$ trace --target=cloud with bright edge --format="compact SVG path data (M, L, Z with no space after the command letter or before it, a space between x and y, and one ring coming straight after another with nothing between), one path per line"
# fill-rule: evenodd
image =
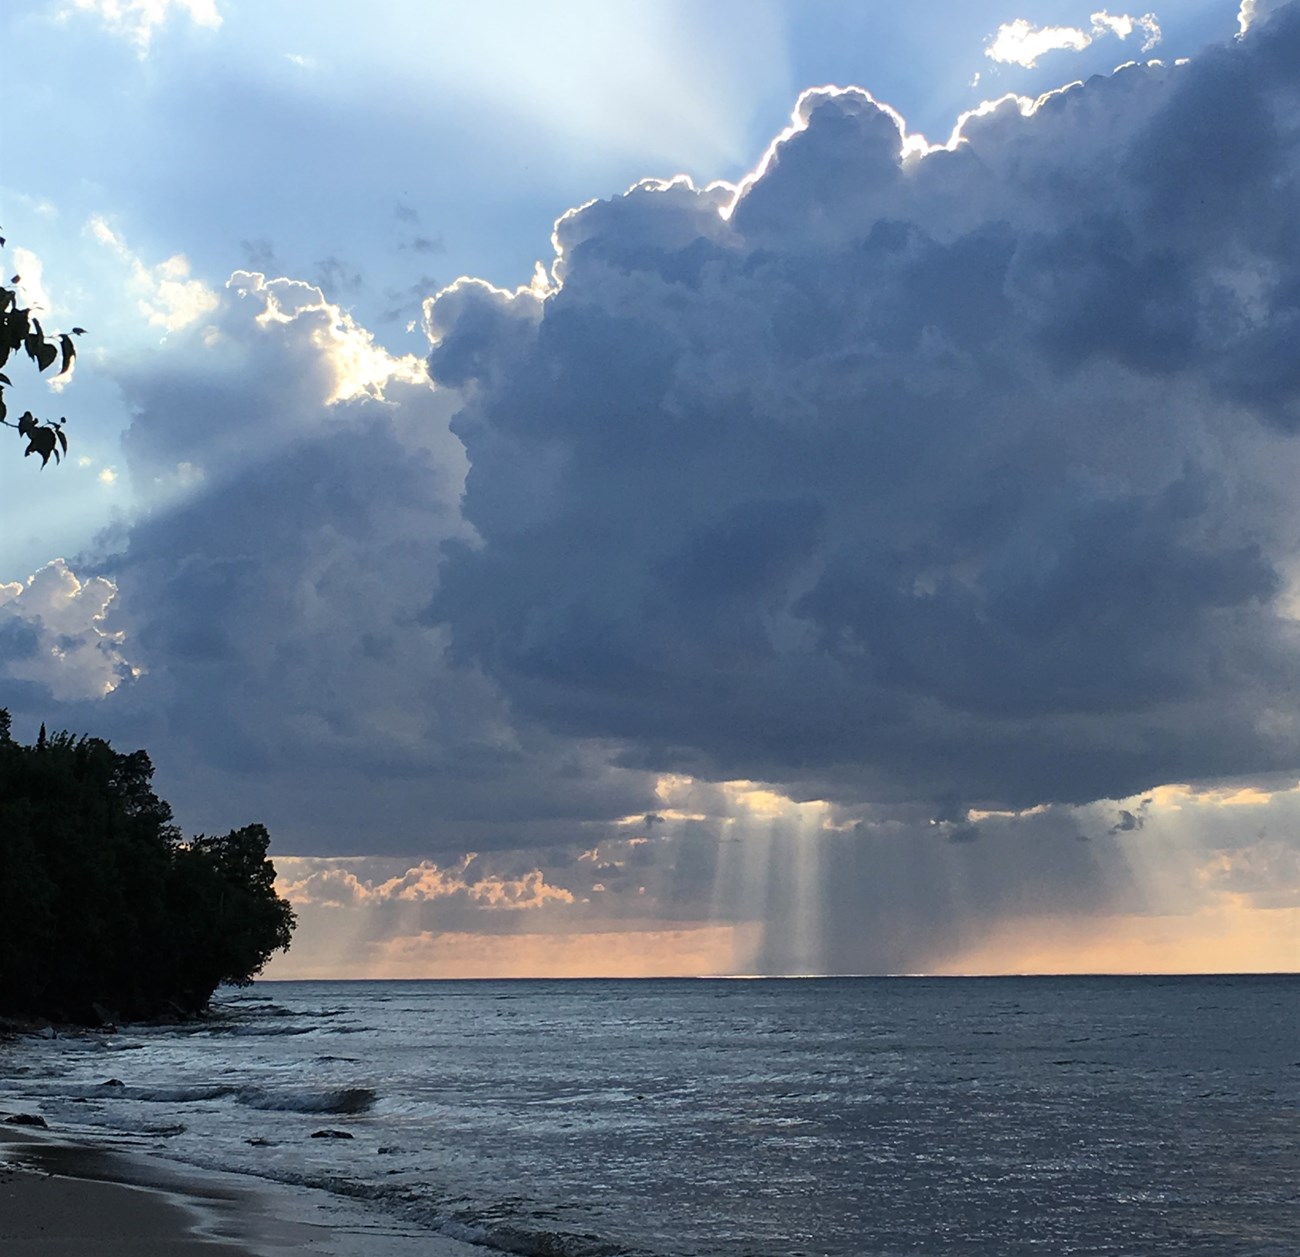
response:
M17 247L13 253L17 273L15 286L21 305L32 310L42 318L46 318L52 308L51 300L44 286L44 268L41 259L29 249Z
M516 709L565 730L621 740L629 765L783 782L800 796L846 798L948 795L997 807L1125 794L1162 779L1290 768L1295 762L1295 720L1285 694L1297 683L1293 624L1278 604L1296 541L1290 482L1300 398L1284 331L1298 320L1286 279L1298 266L1280 210L1298 176L1293 134L1273 122L1295 106L1296 79L1280 49L1297 25L1275 18L1258 38L1181 67L1141 66L1031 102L1008 99L965 118L949 147L906 158L897 118L859 89L807 92L791 128L733 200L721 189L651 182L569 214L556 227L555 292L505 295L462 282L428 304L432 376L466 398L452 425L471 459L463 509L481 544L448 548L433 611L450 625L457 657L477 662L505 687Z
M137 308L150 325L171 332L188 326L216 308L218 301L216 294L199 280L191 277L189 260L182 254L177 254L152 267L146 266L102 217L96 216L86 225L90 235L128 266L132 290L137 294Z
M1081 51L1089 47L1100 37L1112 35L1126 41L1137 29L1144 33L1141 52L1148 52L1160 42L1162 34L1156 15L1149 13L1136 17L1125 15L1111 15L1104 10L1091 14L1091 29L1062 26L1037 27L1023 17L1001 25L985 51L986 56L997 62L1033 67L1044 54L1057 51Z
M65 19L75 14L90 14L98 16L105 29L126 39L133 44L142 57L148 54L155 31L174 14L188 17L195 25L214 30L221 26L222 19L215 0L72 0L71 7L63 10L62 15Z
M123 634L105 629L105 614L117 591L111 580L99 576L80 581L62 559L55 559L23 583L0 584L0 665L9 679L45 685L55 701L103 698L134 673L122 649Z
M533 936L597 940L621 929L698 963L779 971L938 968L996 936L1028 955L1030 921L1115 922L1207 913L1264 913L1276 940L1295 907L1269 907L1244 885L1293 877L1300 670L1294 617L1300 381L1293 352L1300 274L1287 208L1300 195L1300 17L1294 5L1186 66L1137 66L1031 101L1008 97L966 115L945 147L911 143L899 118L860 89L815 89L740 187L653 180L563 216L546 276L511 292L464 279L427 303L430 382L307 284L241 272L147 361L110 367L133 412L127 471L150 504L91 573L117 586L102 627L137 674L68 722L158 750L167 794L195 827L229 827L217 804L238 797L292 853L415 856L358 881L443 887L475 850L474 884L564 889L523 912L491 912L467 892L374 898L353 924L398 966L419 963L423 936L479 937L479 920L529 921ZM1260 839L1204 783L1251 779L1280 817ZM21 712L49 711L49 672L17 691ZM169 277L141 261L152 294ZM1158 791L1191 782L1185 805Z
M1250 28L1265 20L1275 12L1285 7L1291 0L1242 0L1238 15L1239 35L1244 36Z

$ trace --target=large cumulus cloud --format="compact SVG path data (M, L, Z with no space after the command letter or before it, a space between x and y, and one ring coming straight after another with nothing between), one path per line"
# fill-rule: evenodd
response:
M570 213L556 227L555 287L512 294L462 282L429 303L430 373L463 399L452 426L469 455L463 512L477 539L450 539L431 618L449 625L456 658L483 667L520 711L566 734L616 740L628 765L781 782L797 795L852 800L918 797L995 808L1128 795L1157 782L1295 769L1298 658L1288 590L1297 547L1295 431L1300 427L1300 244L1291 210L1300 197L1300 8L1287 5L1237 43L1178 66L1134 66L1030 103L1009 99L964 118L949 147L922 154L893 114L857 89L806 92L792 125L738 190L653 181Z
M1295 797L1203 788L1213 777L1295 785L1297 679L1300 249L1289 211L1300 191L1300 14L1258 4L1243 40L1180 67L1135 66L1033 103L1006 99L966 117L949 147L929 152L863 90L815 90L741 187L658 180L569 212L556 226L553 266L513 293L467 278L428 304L429 362L394 356L313 285L244 272L185 306L148 359L108 367L132 410L126 462L142 510L89 555L0 590L0 672L20 737L44 720L151 749L162 789L190 831L265 820L302 913L301 972L871 971L955 967L986 942L993 967L1068 962L1074 934L1043 962L1032 940L1160 914L1238 924L1237 911L1295 921ZM1117 962L1079 943L1088 964Z
M125 439L131 477L146 509L111 538L97 564L54 565L25 586L0 586L6 696L21 734L41 720L150 748L159 769L159 784L189 829L219 830L255 817L271 825L280 851L442 851L521 841L516 828L525 821L536 841L567 837L588 816L620 815L649 804L651 782L608 766L602 749L559 739L513 716L492 682L474 668L448 665L445 628L427 619L444 541L473 538L458 509L467 460L448 428L447 396L434 392L419 360L393 358L344 312L306 283L239 272L207 318L174 335L163 350L115 374L135 417Z

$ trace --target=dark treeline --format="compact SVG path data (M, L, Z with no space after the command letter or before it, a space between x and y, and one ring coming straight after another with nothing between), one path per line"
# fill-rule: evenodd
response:
M295 918L289 904L275 894L266 828L255 823L221 836L184 840L168 805L151 789L153 766L144 750L122 755L101 739L59 733L27 746L12 739L9 713L0 709L0 1013L89 1023L200 1011L219 984L248 982L276 950L288 948Z

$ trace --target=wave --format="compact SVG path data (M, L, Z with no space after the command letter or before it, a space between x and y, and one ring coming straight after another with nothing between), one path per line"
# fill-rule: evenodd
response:
M269 1090L257 1088L242 1089L238 1096L240 1103L257 1110L342 1115L356 1115L372 1110L377 1097L374 1090L366 1087L349 1087L319 1092L309 1091Z
M637 1257L638 1250L616 1245L595 1236L548 1230L529 1230L516 1226L474 1223L444 1222L435 1227L441 1234L518 1257Z
M496 1210L483 1213L462 1206L450 1208L437 1202L428 1192L332 1174L294 1172L283 1168L256 1170L241 1165L240 1172L254 1174L273 1182L325 1191L341 1197L364 1202L402 1218L415 1227L513 1257L655 1257L647 1250L619 1244L595 1234L557 1230L541 1221L516 1216L505 1221Z
M100 1084L96 1098L124 1099L155 1103L180 1104L216 1100L239 1094L239 1088L230 1084L196 1085L158 1088L150 1087L133 1087L122 1084L116 1080L109 1080Z
M157 1104L184 1104L233 1098L240 1104L256 1110L338 1115L356 1115L369 1111L375 1104L377 1092L367 1087L348 1087L318 1091L262 1088L224 1084L182 1086L158 1088L125 1086L116 1080L110 1080L98 1086L94 1098L131 1100Z

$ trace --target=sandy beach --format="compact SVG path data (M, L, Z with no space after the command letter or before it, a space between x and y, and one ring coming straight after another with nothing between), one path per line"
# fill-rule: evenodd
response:
M95 1253L103 1257L163 1255L185 1257L219 1253L251 1257L254 1251L232 1239L202 1234L199 1215L155 1191L118 1184L66 1178L37 1171L7 1168L0 1172L0 1253L79 1257Z
M61 1138L56 1131L38 1133L0 1125L0 1257L274 1257L292 1251L334 1257L456 1257L483 1251L432 1233L398 1229L356 1207L308 1189L297 1190L228 1174L216 1174Z
M206 1193L189 1195L157 1185L119 1181L131 1163L93 1149L4 1128L0 1140L0 1254L85 1255L117 1256L163 1254L185 1257L220 1253L232 1257L250 1257L266 1248L261 1242L251 1247L243 1242L256 1220L253 1210L217 1209L219 1201ZM232 1207L237 1201L228 1195L223 1203Z

